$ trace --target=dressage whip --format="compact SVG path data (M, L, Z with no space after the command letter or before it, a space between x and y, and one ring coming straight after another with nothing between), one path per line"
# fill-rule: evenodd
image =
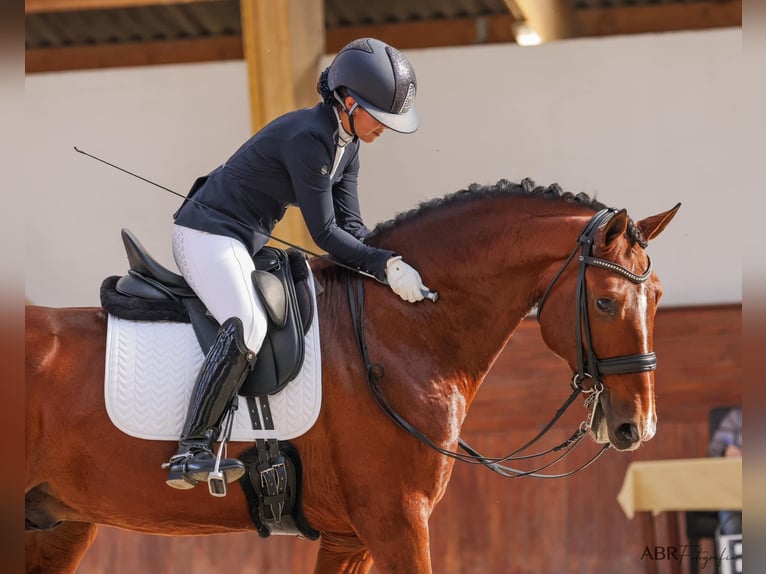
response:
M233 220L246 228L270 239L314 257L327 260L340 267L366 277L372 278L380 283L387 284L374 275L332 259L327 255L319 254L300 246L260 230L244 222L239 219L205 204L137 174L78 148L77 146L73 146L75 151L125 173L187 201L194 203ZM421 290L424 297L436 303L439 297L437 292L426 290Z

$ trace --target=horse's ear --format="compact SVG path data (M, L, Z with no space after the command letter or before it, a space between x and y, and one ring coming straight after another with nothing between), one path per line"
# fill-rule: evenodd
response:
M639 228L647 241L650 241L660 234L674 217L682 204L680 202L671 209L665 212L646 218L636 223Z
M608 247L615 240L623 235L626 231L628 223L628 218L626 210L623 209L619 211L606 223L602 234L604 247Z

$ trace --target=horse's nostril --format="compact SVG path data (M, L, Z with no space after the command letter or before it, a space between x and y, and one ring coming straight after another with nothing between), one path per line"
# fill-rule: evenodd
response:
M629 443L633 443L637 442L640 438L637 425L633 423L624 423L618 427L616 435Z

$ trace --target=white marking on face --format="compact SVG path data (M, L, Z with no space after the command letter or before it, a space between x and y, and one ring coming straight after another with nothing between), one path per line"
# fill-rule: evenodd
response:
M645 283L638 284L638 293L637 302L638 314L640 322L640 327L643 339L642 342L642 346L644 349L648 349L649 342L648 341L648 327L647 323L648 319L648 302L647 289Z
M644 352L648 352L649 348L648 307L648 289L645 283L638 284L638 292L637 305L641 331L643 340L641 341ZM652 379L651 375L647 375L650 387L647 394L648 403L644 422L644 427L641 431L641 440L644 441L651 439L654 435L656 431L654 405L651 399L655 391L651 387L652 383Z
M606 417L602 416L595 430L594 437L595 442L599 444L605 444L611 441L608 435L608 430L606 422Z

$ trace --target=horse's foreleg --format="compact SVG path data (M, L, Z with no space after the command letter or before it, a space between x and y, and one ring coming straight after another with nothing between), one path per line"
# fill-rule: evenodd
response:
M25 532L25 548L26 570L27 574L74 574L81 560L97 534L97 528L95 524L80 522L64 522L51 530L34 530Z
M370 554L355 535L339 535L328 533L322 533L315 569L315 574L366 574L370 569L373 563Z
M429 531L426 518L422 515L408 516L398 516L389 511L389 515L383 515L383 521L375 522L356 523L358 534L373 558L376 570L380 574L432 574L430 551Z
M376 570L379 574L432 574L429 546L428 527L407 527L399 523L394 527L366 545L354 535L339 535L323 533L317 558L315 574L367 574L373 565L373 556Z

